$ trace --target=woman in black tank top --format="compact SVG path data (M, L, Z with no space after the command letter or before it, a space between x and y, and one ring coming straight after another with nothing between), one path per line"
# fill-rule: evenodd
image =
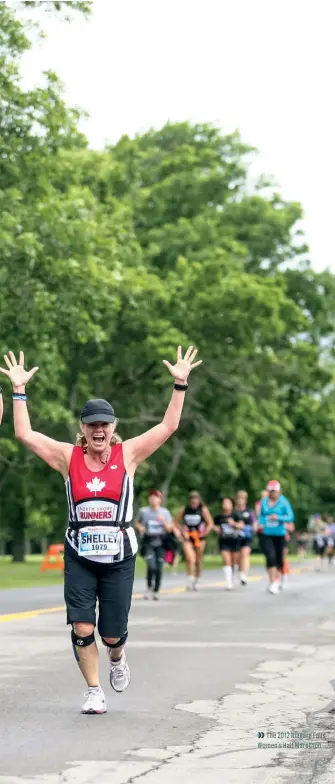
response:
M196 490L189 494L188 504L180 510L175 520L175 523L181 531L183 548L186 562L186 568L189 581L187 587L188 590L196 590L198 580L201 573L203 556L206 543L206 538L209 532L213 527L213 522L212 517L207 507L203 502L200 495Z

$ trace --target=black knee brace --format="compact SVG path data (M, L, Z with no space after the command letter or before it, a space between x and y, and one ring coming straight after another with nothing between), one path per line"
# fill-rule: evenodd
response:
M101 638L102 642L105 646L109 648L114 649L118 648L124 645L127 639L128 635L128 631L126 631L122 637L115 643L111 644L106 642L104 638L103 637Z
M85 637L76 634L73 628L71 632L71 637L73 648L74 654L77 661L79 662L79 658L77 650L77 647L85 647L91 645L95 640L95 636L94 631L89 635Z

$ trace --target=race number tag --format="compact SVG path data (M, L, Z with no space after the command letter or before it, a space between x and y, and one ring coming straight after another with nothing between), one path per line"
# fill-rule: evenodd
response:
M79 532L78 543L79 547L78 548L79 555L88 556L104 555L115 556L119 555L121 548L121 544L122 532L105 526L90 526L92 527L81 528Z
M268 517L267 516L266 526L269 528L274 528L278 526L278 521L276 520L272 520Z
M147 533L151 536L156 536L160 535L165 532L164 531L164 526L162 522L158 520L150 519L152 520L148 520L147 527Z

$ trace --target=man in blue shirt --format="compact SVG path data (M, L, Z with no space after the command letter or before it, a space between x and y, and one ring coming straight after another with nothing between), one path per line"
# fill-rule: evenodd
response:
M269 588L270 593L277 594L280 588L280 578L283 567L283 554L285 546L285 536L288 531L293 530L294 516L291 505L287 498L281 493L281 486L278 480L272 480L267 484L268 497L262 499L259 519L259 523L263 534L263 549L266 559L266 566L268 570L270 583Z

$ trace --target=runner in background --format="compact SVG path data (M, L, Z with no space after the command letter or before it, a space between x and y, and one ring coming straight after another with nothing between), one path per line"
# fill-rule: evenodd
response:
M327 542L329 534L329 529L327 523L322 518L320 514L316 513L313 516L310 522L309 527L313 537L313 550L316 556L316 571L321 571L326 565L325 557L327 546Z
M286 532L285 537L285 542L283 552L283 566L281 575L280 586L282 590L287 586L288 576L290 572L289 555L289 544L291 540L291 534L294 530L294 524L292 520L292 526L291 530Z
M269 585L269 592L276 595L280 589L280 580L283 568L283 554L285 546L285 535L292 530L294 517L293 511L291 505L286 497L281 492L281 486L278 481L273 480L268 483L267 488L269 496L262 499L259 522L263 530L263 544L270 584Z
M187 588L189 590L196 590L198 581L201 573L203 557L206 543L206 538L209 532L214 526L212 517L207 507L204 503L198 491L192 491L189 495L188 504L179 511L174 521L175 525L179 527L182 537L183 547L186 563L186 571L189 578Z
M214 529L219 537L219 549L222 556L223 566L223 570L227 584L227 590L232 590L234 583L234 568L238 563L244 525L243 521L239 513L233 512L233 504L230 498L223 498L222 503L222 512L214 517Z
M166 565L175 576L176 576L180 560L180 554L182 546L182 538L180 530L173 522L171 531L166 533L164 539L164 551L165 549L164 560Z
M261 493L261 498L256 501L254 509L256 518L256 524L255 526L258 537L258 541L260 552L265 555L263 544L263 531L262 527L259 522L259 518L261 509L261 505L263 498L268 498L268 492L265 488Z
M327 541L327 550L328 562L330 566L333 564L334 553L335 543L335 525L334 520L332 516L327 516L326 521L329 529L329 533Z
M144 599L158 599L162 579L164 560L164 539L167 532L172 532L172 518L170 512L166 508L161 506L162 500L162 493L158 490L151 490L149 494L149 506L141 508L139 514L138 519L135 526L142 538L141 545L141 553L145 559L147 568L146 581L147 579L147 592Z
M252 538L257 526L256 516L253 510L247 507L248 493L242 490L237 492L235 499L234 513L237 519L243 522L243 537L241 538L240 549L238 557L238 564L241 584L246 586L248 579L248 574L250 566L250 556L252 548Z
M297 531L296 533L297 553L298 557L304 560L309 540L309 537L307 531Z

